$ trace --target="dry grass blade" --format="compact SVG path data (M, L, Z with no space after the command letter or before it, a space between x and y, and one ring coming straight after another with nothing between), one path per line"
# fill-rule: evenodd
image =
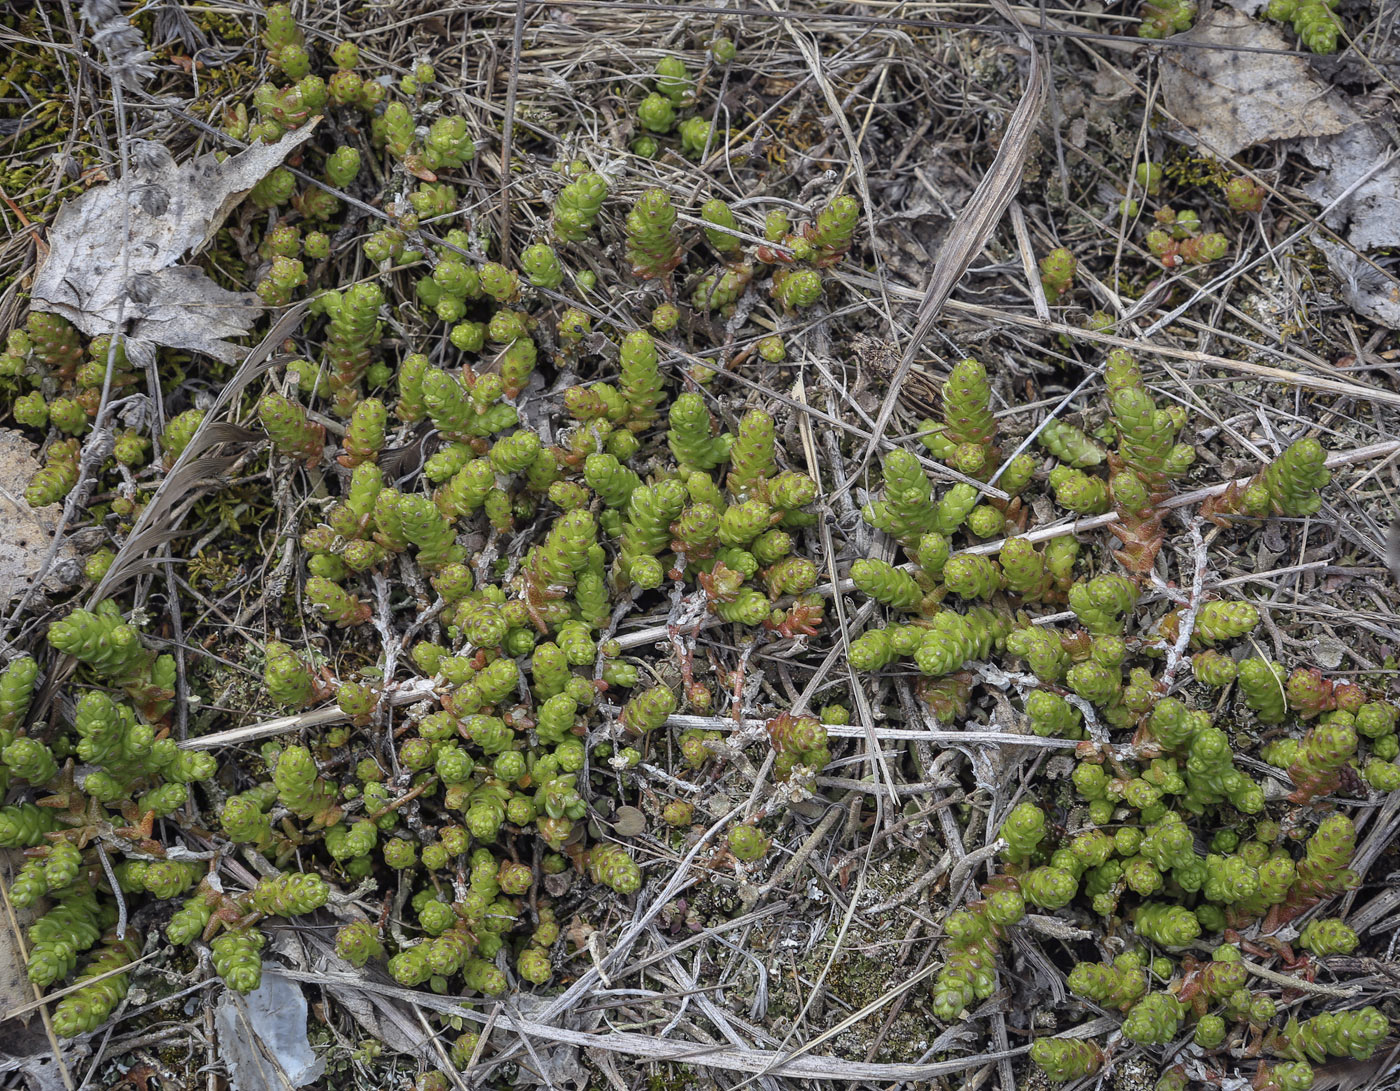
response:
M797 1079L884 1083L925 1081L962 1072L999 1060L1002 1056L1020 1056L1026 1051L1024 1047L997 1053L979 1054L931 1064L886 1064L845 1061L837 1058L803 1056L788 1058L773 1051L722 1046L700 1047L688 1042L655 1038L640 1034L624 1032L596 1034L560 1028L544 1022L517 1019L505 1013L500 1019L516 1034L654 1061L694 1065L750 1074L770 1073ZM281 970L286 978L331 987L357 989L395 997L428 1009L484 1024L488 1017L479 1011L465 1008L444 997L381 984L348 975Z
M1006 129L992 166L954 222L940 252L917 315L915 326L883 399L862 461L867 465L875 455L898 404L900 387L913 365L921 345L954 288L991 235L1020 186L1025 162L1050 86L1049 72L1032 40L1022 32L1021 39L1031 58L1027 85ZM1021 26L1003 0L992 0L993 6L1013 26Z
M1269 382L1400 406L1400 393L1378 387L1240 360L1159 343L1150 344L1055 322L1046 323L1034 318L1002 312L983 306L955 301L953 305L962 313L1038 330L1045 333L1087 340L1105 348L1122 348L1133 352L1183 360L1235 372ZM1310 366L1305 362L1290 360L1302 367Z
M250 383L268 369L274 350L300 325L308 306L303 303L289 309L272 327L266 336L245 358L234 375L224 387L192 438L139 516L127 540L119 550L106 574L89 595L89 608L101 601L134 575L136 562L177 530L170 517L195 485L217 471L218 461L202 457L216 444L227 441L231 435L220 418L235 404Z
M1273 349L1265 350L1296 370L1229 358L1161 342L1147 343L1056 321L1044 321L1036 317L959 300L948 300L945 304L950 311L1001 326L1011 325L1029 331L1091 343L1104 349L1122 348L1136 354L1159 356L1234 372L1272 383L1400 406L1400 393L1381 387L1310 373L1320 364ZM907 298L923 298L918 291L891 284L890 294ZM873 290L878 287L873 278L851 275L850 282ZM860 434L857 429L851 428L852 434Z
M184 534L179 525L184 519L167 517L163 525L150 525L135 529L127 539L118 555L123 565L120 580L105 588L100 584L89 604L99 601L123 582L151 569L147 562L152 562L149 553ZM214 478L234 463L237 458L231 456L210 456L194 460L179 469L179 477L167 497L169 502L162 516L173 516L177 506L199 482ZM227 441L215 438L210 443ZM171 481L176 475L171 474L166 480Z
M80 982L73 983L64 988L54 989L44 994L33 1002L5 1010L0 1010L0 1024L56 1002L90 985L129 973L137 966L153 960L158 952L151 952L135 960Z
M30 984L35 998L34 1006L39 1010L45 1033L52 1048L59 1072L67 1091L74 1091L75 1085L52 1025L49 1007L50 998L45 996L41 986ZM15 914L15 909L7 885L0 878L0 899L3 903L5 912L5 925L10 933L10 939L22 959L27 963L29 955L21 928ZM21 1010L16 1010L5 1018L20 1014Z

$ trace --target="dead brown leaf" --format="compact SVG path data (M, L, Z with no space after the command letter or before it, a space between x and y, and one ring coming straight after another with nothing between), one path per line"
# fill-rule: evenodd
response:
M1303 142L1302 151L1320 172L1302 188L1308 195L1324 207L1323 222L1361 251L1400 245L1400 161L1392 151L1388 135L1379 124L1356 125L1335 137Z
M263 307L255 294L224 290L195 266L180 263L185 256L206 247L236 204L315 130L313 121L271 145L256 144L220 163L212 152L178 165L163 146L146 141L134 153L129 186L120 181L91 189L60 209L48 233L49 252L36 272L31 307L63 315L92 337L112 333L120 326L128 336L127 351L133 359L143 363L157 345L204 353L234 363L244 351L227 339L245 335ZM123 259L123 240L129 230L130 245Z
M1218 8L1175 41L1194 43L1195 48L1177 48L1164 55L1161 79L1164 105L1204 149L1223 159L1231 158L1247 147L1273 140L1335 135L1362 120L1343 98L1314 76L1307 60L1296 53L1275 27L1228 8Z

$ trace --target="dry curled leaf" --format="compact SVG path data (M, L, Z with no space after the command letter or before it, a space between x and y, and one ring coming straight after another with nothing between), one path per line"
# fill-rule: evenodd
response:
M1337 284L1337 289L1343 300L1359 314L1372 321L1393 329L1400 329L1400 283L1378 266L1377 262L1366 260L1351 247L1333 243L1319 234L1312 236L1311 241L1324 256Z
M94 188L62 206L48 232L48 253L37 270L32 293L32 309L58 313L91 336L112 334L119 326L128 336L127 350L132 359L143 364L158 345L199 352L233 363L244 351L227 339L245 335L262 309L256 295L223 289L195 266L181 264L182 258L207 246L230 212L254 186L314 132L314 122L288 134L275 144L256 144L220 163L212 152L178 165L164 146L146 141L133 151L129 182L118 181ZM129 230L130 245L124 259L122 242Z
M1359 250L1400 246L1400 159L1391 152L1389 136L1379 125L1361 123L1336 136L1302 142L1303 155L1320 171L1302 189L1324 208L1322 220Z
M1308 61L1297 54L1275 28L1231 9L1217 9L1173 41L1191 44L1163 54L1162 87L1164 105L1202 147L1221 158L1231 158L1245 148L1272 140L1329 136L1344 131L1361 119L1342 97L1314 76Z
M436 1059L427 1036L414 1021L406 1005L347 986L328 982L326 990L330 997L352 1017L366 1037L376 1042L389 1051L415 1057L431 1063ZM347 973L356 973L346 962Z
M220 1059L227 1066L234 1091L262 1091L269 1088L294 1089L319 1079L325 1068L324 1060L317 1057L308 1039L307 1024L308 1007L301 987L269 966L264 969L260 986L244 997L226 989L215 1011Z
M332 946L314 933L308 933L306 943L312 954L316 973L323 976L322 983L327 995L348 1012L366 1036L378 1042L386 1049L432 1063L437 1059L429 1039L407 1005L396 999L345 983L359 977L371 978L372 970L358 969L336 955Z

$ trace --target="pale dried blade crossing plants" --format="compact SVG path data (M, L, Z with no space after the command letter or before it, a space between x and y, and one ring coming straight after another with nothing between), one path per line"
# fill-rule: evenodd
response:
M300 304L291 308L276 322L263 339L246 357L233 377L223 388L214 404L143 510L106 573L89 594L88 605L93 606L112 595L122 584L137 574L138 564L150 550L170 539L179 531L171 517L198 482L207 478L223 464L223 460L209 457L209 451L230 437L221 418L237 405L246 387L271 367L270 359L274 351L300 324L306 313L306 304Z
M899 392L922 343L958 281L989 238L1019 187L1032 138L1049 91L1050 73L1032 39L1021 30L1018 35L1030 58L1026 87L1008 125L992 165L966 205L954 221L941 248L931 278L918 311L915 326L900 361L892 375L862 460L867 466L874 457L899 402ZM1005 19L1019 29L1020 24L1002 0L993 0L993 5Z

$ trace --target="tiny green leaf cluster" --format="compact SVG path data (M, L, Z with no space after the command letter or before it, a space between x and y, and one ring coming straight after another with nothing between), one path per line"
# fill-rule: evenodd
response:
M1158 39L1191 29L1197 13L1197 6L1194 0L1147 0L1139 10L1140 23L1137 30L1139 38Z
M1299 725L1264 748L1265 758L1287 773L1291 805L1308 805L1337 791L1349 769L1390 791L1397 707L1311 668L1285 668L1232 647L1259 623L1259 611L1247 601L1213 600L1197 605L1188 640L1182 640L1183 610L1143 610L1140 586L1163 544L1159 505L1191 462L1178 411L1160 408L1132 358L1117 351L1104 362L1108 435L1118 442L1109 452L1068 423L1041 433L1052 465L1001 466L987 374L974 360L955 365L943 387L944 420L924 422L927 452L977 481L995 480L1011 498L979 496L975 485L945 485L941 496L917 458L897 450L884 459L884 488L864 509L866 520L900 544L908 561L857 560L849 570L853 587L888 610L890 621L853 639L849 659L858 671L879 671L906 657L928 680L919 691L936 717L966 707L967 682L952 702L948 682L972 677L978 660L1021 661L1027 670L1014 685L1032 732L1081 740L1071 782L1076 804L1068 829L1055 826L1039 800L1023 800L1000 819L1003 869L976 901L946 917L945 964L934 986L934 1012L949 1021L990 995L1004 941L1022 906L1093 913L1130 948L1110 962L1076 964L1068 979L1073 994L1123 1015L1122 1036L1140 1045L1164 1046L1188 1028L1204 1048L1217 1048L1239 1023L1261 1026L1275 1055L1300 1063L1335 1054L1357 1034L1356 1057L1375 1049L1370 1015L1341 1024L1278 1025L1270 1001L1251 992L1240 954L1222 935L1262 920L1280 922L1351 887L1355 828L1345 813L1326 814L1304 838L1305 826L1286 838L1261 780L1235 762L1236 747L1208 691L1234 686L1237 712L1261 725ZM1009 523L1044 485L1062 507L1078 515L1114 509L1122 573L1077 574L1074 539L1053 539L1042 548L1015 534L1002 540L997 560L971 549L981 540L970 513L988 507ZM1308 440L1259 476L1269 500L1257 514L1314 512L1327 479L1321 449ZM1100 1054L1095 1044L1046 1041L1032 1055L1052 1079L1067 1079L1096 1070ZM1162 655L1184 645L1203 698L1168 696L1160 680ZM1341 920L1309 924L1300 942L1317 955L1348 953L1359 941ZM1038 623L1035 612L1067 605L1070 622ZM1204 941L1215 953L1202 965L1189 952ZM1112 739L1129 731L1135 746L1125 755ZM1107 482L1093 471L1107 462Z
M1308 50L1314 53L1325 54L1335 52L1342 27L1341 22L1335 11L1337 0L1271 0L1265 12L1270 19L1290 24Z

